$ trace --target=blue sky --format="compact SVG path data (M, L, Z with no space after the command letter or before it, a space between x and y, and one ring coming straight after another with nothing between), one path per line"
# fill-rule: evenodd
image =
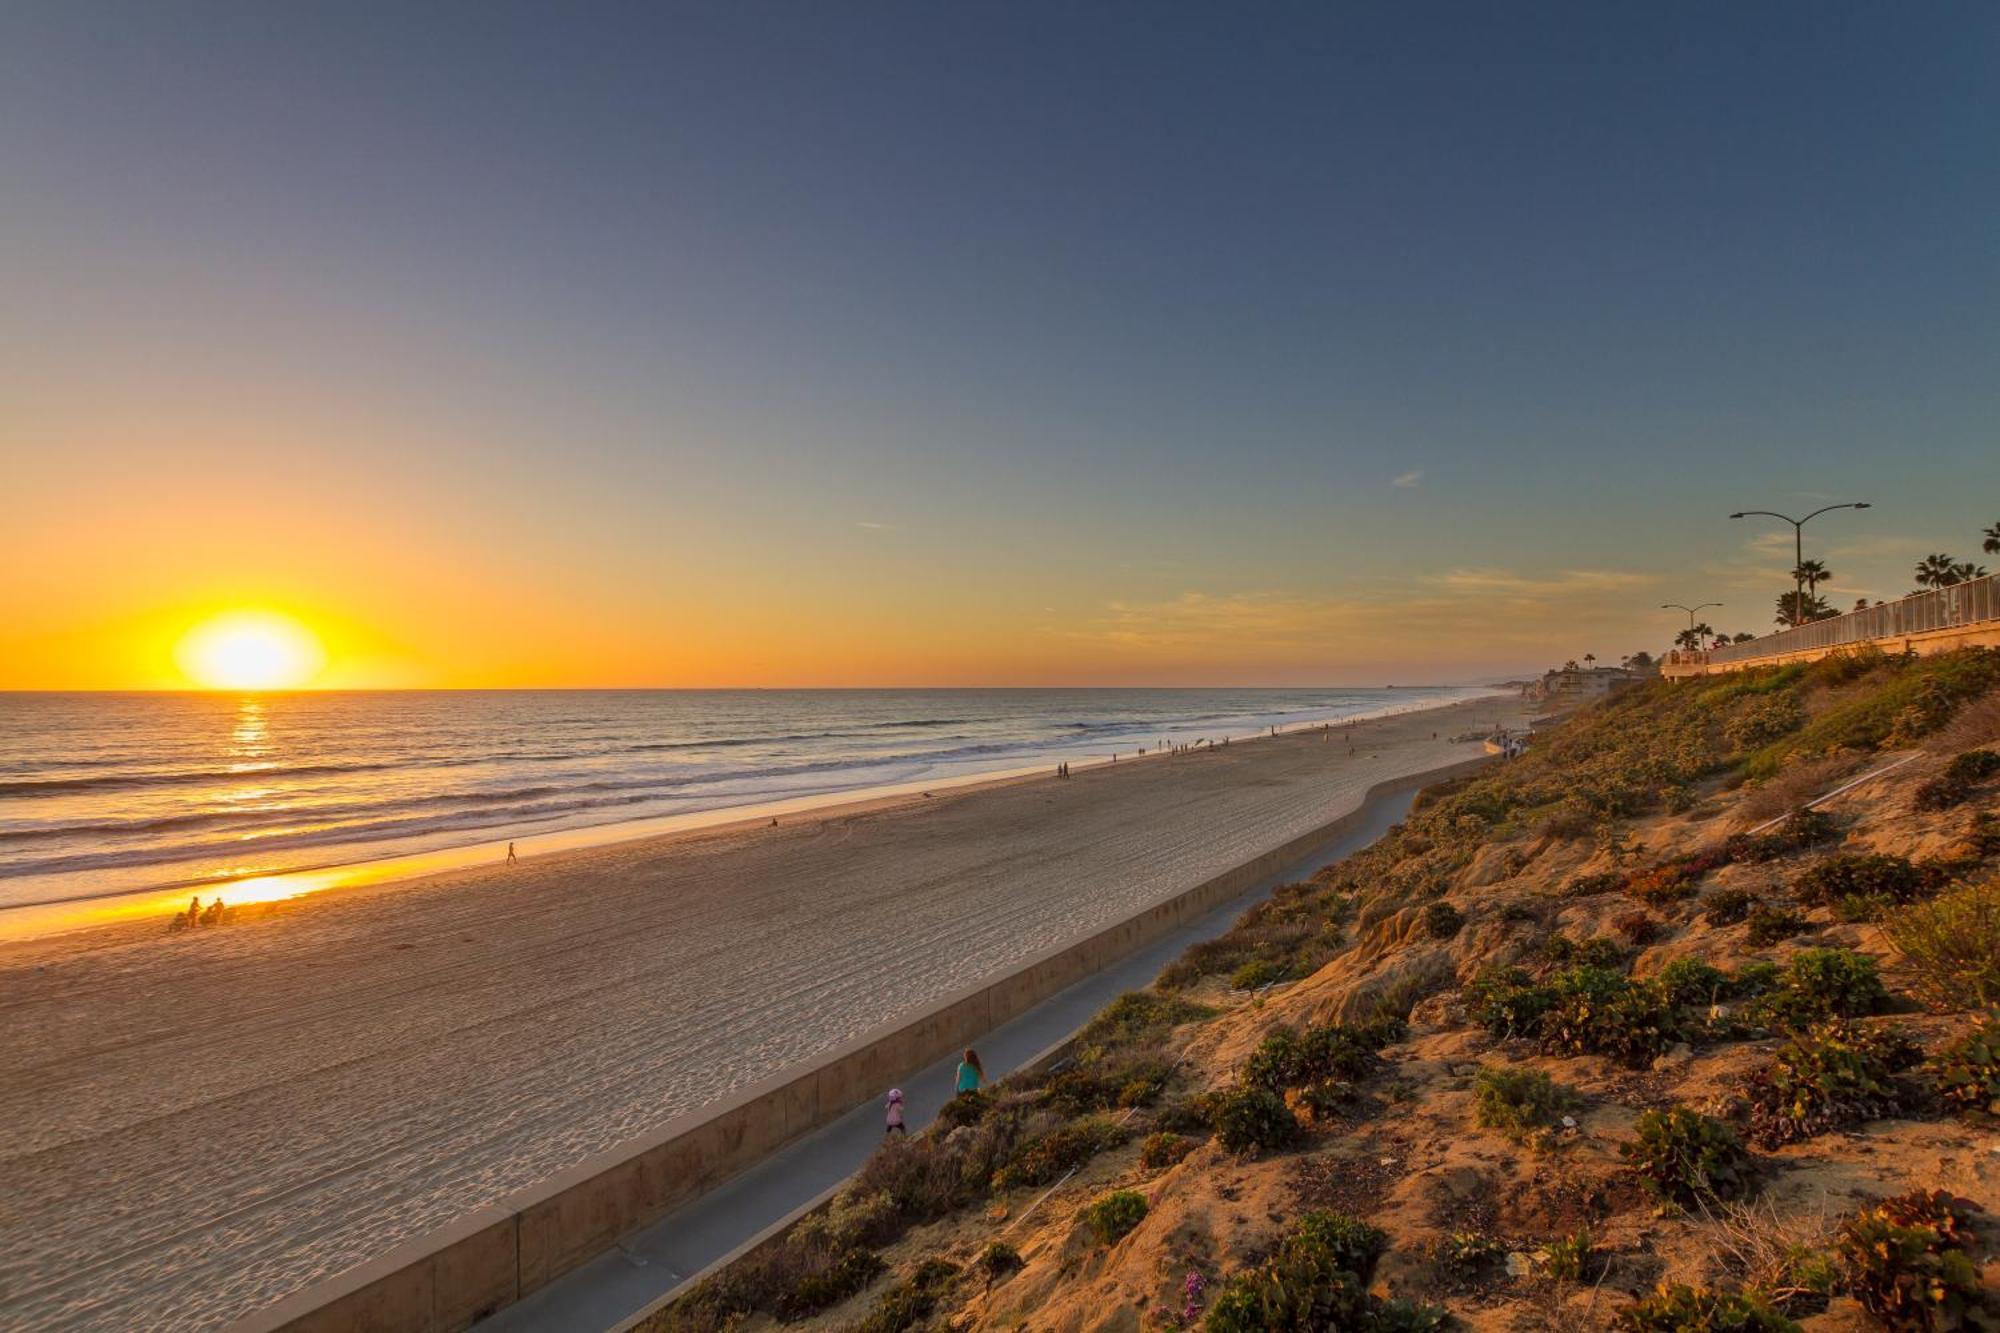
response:
M1967 554L2000 511L2000 153L2000 11L1986 5L823 6L799 3L698 6L14 5L0 21L0 283L0 432L27 516L5 550L25 616L13 655L67 662L192 599L273 599L377 630L410 679L687 684L1449 679L1661 644L1660 601L1727 600L1727 628L1763 628L1790 554L1726 513L1864 498L1878 508L1814 524L1840 596L1900 594L1926 550ZM480 629L497 622L571 647L545 661Z

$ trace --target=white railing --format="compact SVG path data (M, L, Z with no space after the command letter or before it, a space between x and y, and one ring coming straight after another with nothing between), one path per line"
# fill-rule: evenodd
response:
M1956 628L2000 619L2000 576L1989 576L1925 592L1788 629L1750 641L1717 647L1705 653L1710 664L1736 662Z

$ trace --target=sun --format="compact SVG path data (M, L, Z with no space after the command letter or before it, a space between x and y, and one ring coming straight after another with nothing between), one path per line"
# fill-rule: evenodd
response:
M174 657L185 676L199 687L222 690L271 690L296 688L310 683L325 665L327 655L316 634L296 620L274 612L243 610L220 614L192 628L178 641Z

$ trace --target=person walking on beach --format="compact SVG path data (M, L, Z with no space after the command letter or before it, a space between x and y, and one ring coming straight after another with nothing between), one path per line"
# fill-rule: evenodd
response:
M906 1135L904 1116L903 1094L901 1090L892 1088L887 1095L886 1110L885 1137L889 1135Z
M517 858L514 842L510 841L506 852L505 863L509 865L516 864Z
M963 1054L963 1058L957 1068L956 1085L956 1093L961 1094L979 1091L984 1081L983 1066L975 1049L967 1048Z

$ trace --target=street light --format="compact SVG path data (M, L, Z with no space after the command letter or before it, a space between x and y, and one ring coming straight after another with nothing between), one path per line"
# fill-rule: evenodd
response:
M1660 609L1680 609L1687 612L1689 620L1688 631L1691 637L1694 627L1696 614L1700 610L1725 605L1719 602L1710 602L1691 607L1681 604L1662 604Z
M1823 513L1841 509L1864 509L1872 507L1869 501L1829 505L1798 519L1772 511L1739 511L1729 515L1733 520L1749 516L1771 516L1792 524L1795 530L1795 599L1792 605L1792 623L1794 627L1802 623L1803 603L1803 579L1799 572L1803 564L1802 545L1802 529L1805 523Z

